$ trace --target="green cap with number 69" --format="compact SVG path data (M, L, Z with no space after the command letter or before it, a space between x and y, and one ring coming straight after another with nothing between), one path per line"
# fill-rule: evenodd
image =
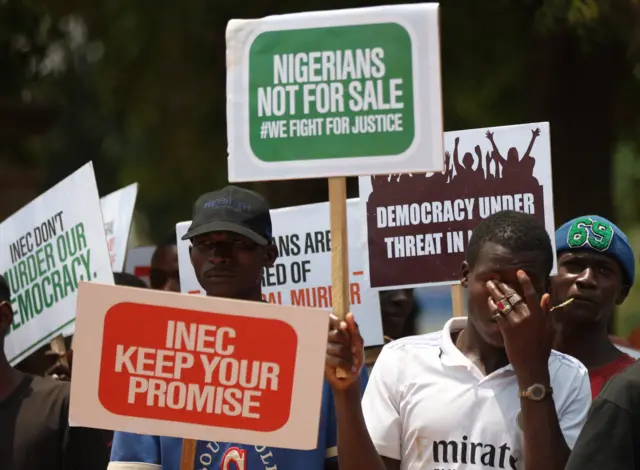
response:
M621 267L629 286L633 286L635 275L635 257L627 236L612 222L600 216L589 215L576 218L562 225L556 232L556 249L558 253L570 250L590 250L606 254L617 260Z

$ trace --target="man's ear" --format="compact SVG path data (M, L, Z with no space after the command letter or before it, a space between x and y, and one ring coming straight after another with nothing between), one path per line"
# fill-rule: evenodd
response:
M470 269L469 265L467 261L463 261L462 265L461 266L461 283L462 287L467 288L468 286L468 282L470 273Z
M279 255L277 247L274 243L270 243L269 245L265 246L264 253L264 267L269 268L273 266Z
M621 305L626 299L628 295L630 290L630 286L625 286L623 285L620 290L615 300L616 305Z

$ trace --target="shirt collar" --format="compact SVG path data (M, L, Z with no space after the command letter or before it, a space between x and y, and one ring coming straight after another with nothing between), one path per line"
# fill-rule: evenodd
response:
M467 358L462 354L453 341L451 335L461 331L466 327L467 321L467 317L455 317L448 320L444 326L442 332L440 348L440 357L443 363L447 365L462 365L467 366L469 362Z
M476 366L457 348L451 337L452 333L458 333L466 327L468 321L467 317L455 317L448 320L443 328L440 346L440 359L444 365L453 366L462 366L472 370L477 370ZM490 374L490 376L500 373L512 370L511 364L508 365Z

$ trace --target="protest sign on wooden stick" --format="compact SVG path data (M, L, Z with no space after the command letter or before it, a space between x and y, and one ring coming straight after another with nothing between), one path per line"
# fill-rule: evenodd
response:
M181 469L193 469L196 440L231 442L240 445L273 447L311 451L317 446L319 429L316 421L322 407L323 377L329 319L325 310L171 293L156 290L104 285L84 282L79 285L74 377L71 386L70 420L76 426L184 438ZM273 347L274 338L278 339L278 348Z
M271 16L257 20L233 20L229 22L226 36L229 163L229 182L243 182L313 178L329 178L329 194L331 246L332 309L342 320L350 310L350 293L346 208L346 176L372 175L426 171L444 171L438 4L424 3L417 5L400 5ZM347 376L341 370L337 376Z

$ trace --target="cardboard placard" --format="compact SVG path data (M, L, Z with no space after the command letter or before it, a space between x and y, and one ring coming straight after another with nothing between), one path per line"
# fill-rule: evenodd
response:
M555 252L555 237L549 123L534 123L521 125L450 132L445 133L447 172L432 174L398 174L360 178L359 183L362 211L366 213L367 223L368 252L366 268L373 288L386 289L432 285L453 285L459 283L461 266L472 231L482 220L499 211L509 209L532 214L545 225Z
M321 310L279 306L262 303L194 296L141 289L82 283L79 290L77 322L74 349L74 377L72 381L70 419L74 425L147 434L307 450L315 448L317 443L328 325L328 314Z
M113 272L121 272L124 266L129 236L133 218L133 214L138 190L138 184L134 183L105 196L100 201L108 248L110 256L112 268Z
M229 182L237 182L366 175L399 172L442 170L442 118L438 3L414 4L291 14L248 20L230 20L226 31L227 59L227 110L229 153Z
M80 281L94 281L113 284L113 276L107 247L97 188L92 163L88 163L21 209L0 224L1 243L0 258L0 269L9 285L14 316L12 325L5 339L5 353L13 366L61 333L66 337L74 332L77 287Z

